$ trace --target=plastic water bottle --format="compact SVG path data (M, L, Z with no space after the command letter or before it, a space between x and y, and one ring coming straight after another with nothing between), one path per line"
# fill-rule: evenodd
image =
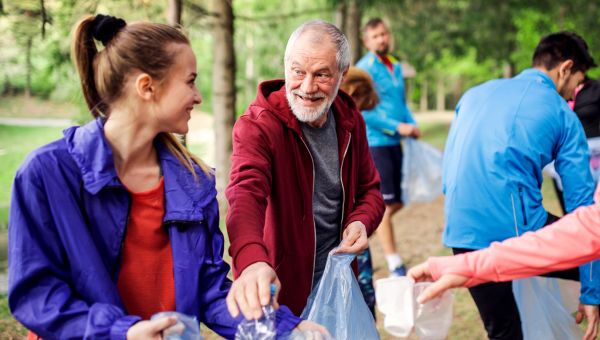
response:
M244 319L238 326L235 338L237 340L275 340L277 335L276 328L275 310L272 303L276 290L276 284L271 284L270 289L270 295L271 297L269 305L262 306L263 315L259 319L249 320Z

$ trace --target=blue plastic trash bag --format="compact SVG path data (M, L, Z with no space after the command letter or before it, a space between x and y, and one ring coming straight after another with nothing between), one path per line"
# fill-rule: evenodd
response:
M402 175L402 198L405 205L414 202L429 202L433 200L442 193L442 153L429 144L410 138L406 138L403 150Z
M518 306L523 332L524 340L535 340L539 339L550 340L577 340L582 339L583 333L576 323L572 314L577 308L577 298L579 290L575 282L575 286L576 294L569 294L566 289L560 289L563 282L568 285L570 281L553 278L537 277L532 277L513 281L513 292ZM568 301L568 294L575 297L574 301Z
M253 320L244 320L238 324L237 331L235 335L235 340L273 340L277 338L276 321L276 313L271 303L270 305L262 306L263 315L259 319ZM271 299L275 294L276 286L271 283Z
M356 256L352 254L333 254L336 248L329 253L323 275L317 288L312 291L307 305L302 314L303 318L325 326L332 337L339 340L364 340L379 339L379 337L373 317L364 299L350 264Z
M198 320L195 317L177 312L170 312L162 312L155 314L151 317L151 320L159 319L164 317L175 316L177 317L177 323L162 332L162 338L165 340L201 340L203 339L200 333L199 324Z

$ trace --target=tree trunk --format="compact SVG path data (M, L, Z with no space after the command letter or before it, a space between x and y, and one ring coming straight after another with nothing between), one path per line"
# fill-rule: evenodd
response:
M419 105L420 109L419 108L420 112L424 112L428 111L428 82L427 78L424 78L421 85L420 97L420 101Z
M182 0L168 0L167 15L167 21L169 25L173 26L177 26L181 24L182 4Z
M48 22L48 18L46 10L46 8L44 0L40 0L40 4L42 20L41 32L42 38L43 39L45 38L46 30L46 25ZM0 13L2 12L0 7ZM0 6L1 8L1 3Z
M455 107L459 100L462 95L463 88L463 78L459 76L454 82L452 87L453 99L454 102L452 103L454 107Z
M439 111L444 111L445 109L445 102L446 92L444 79L441 77L437 79L436 87L436 110Z
M28 37L27 39L26 48L26 78L25 95L26 97L30 97L32 93L32 86L31 82L32 68L31 54L32 48L32 37Z
M254 58L255 52L255 48L254 37L251 33L246 36L245 48L246 46L247 56L245 62L245 66L244 95L243 100L249 102L254 96L256 92L255 66Z
M335 14L335 25L343 32L347 31L346 30L346 4L342 2L343 3L339 3L336 7Z
M514 72L514 66L513 64L509 62L505 62L503 65L503 70L502 68L504 78L510 78L513 76Z
M348 6L347 14L346 18L345 33L350 45L351 64L353 64L360 59L361 55L361 40L360 35L361 15L357 0L350 0Z
M213 9L215 14L215 20L213 26L214 43L213 90L213 109L215 133L215 151L217 175L216 183L220 208L222 216L226 216L227 204L224 195L224 191L229 180L230 160L232 149L232 129L235 119L235 60L233 40L234 31L232 1L212 0Z
M166 11L167 23L171 26L176 27L181 25L182 4L182 0L168 0L167 13ZM187 134L174 134L184 146L187 146Z

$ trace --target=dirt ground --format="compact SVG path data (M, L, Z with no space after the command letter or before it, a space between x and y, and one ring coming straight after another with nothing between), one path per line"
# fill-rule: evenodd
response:
M441 237L444 225L443 211L444 205L443 196L439 196L434 202L415 204L406 207L394 216L394 233L400 254L409 268L424 261L430 256L448 255L449 251L443 247ZM473 340L486 338L483 328L475 307L466 289L454 290L454 315L453 322L448 339ZM388 271L380 244L375 237L371 237L370 242L374 264L374 280L387 277ZM383 330L383 315L378 311L377 323L381 339L397 339ZM407 339L417 339L414 333Z

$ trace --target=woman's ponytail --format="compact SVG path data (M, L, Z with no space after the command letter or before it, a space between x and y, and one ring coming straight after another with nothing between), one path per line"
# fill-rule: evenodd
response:
M72 58L74 64L79 74L84 98L90 110L94 117L100 116L105 108L101 107L102 100L99 95L96 87L94 65L94 60L98 52L92 33L92 27L94 22L95 16L90 16L81 20L74 28L71 48Z

